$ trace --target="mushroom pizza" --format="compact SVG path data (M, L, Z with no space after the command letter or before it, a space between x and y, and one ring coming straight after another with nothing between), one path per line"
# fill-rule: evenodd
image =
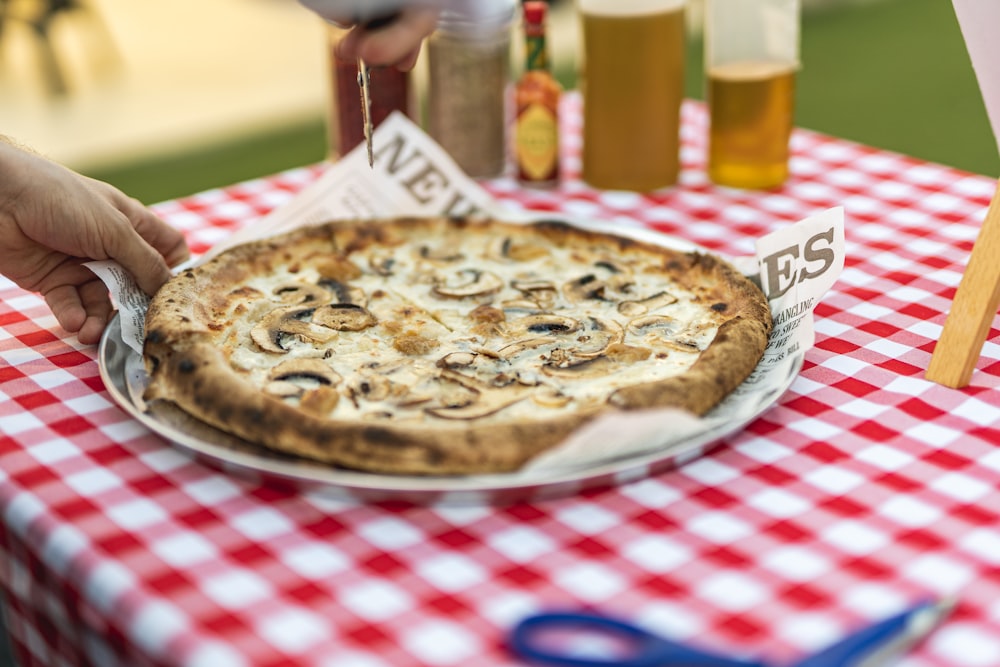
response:
M703 415L744 380L762 356L771 327L770 307L759 289L724 261L710 254L689 253L553 221L527 224L440 218L331 222L233 248L199 267L182 271L159 291L148 310L144 358L150 378L146 401L169 401L184 412L219 429L272 450L349 468L382 473L448 475L512 471L605 411L670 406Z

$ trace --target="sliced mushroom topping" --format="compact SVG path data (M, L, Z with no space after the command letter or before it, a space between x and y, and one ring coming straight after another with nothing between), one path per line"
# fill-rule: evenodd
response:
M366 298L364 290L360 288L328 278L320 279L319 284L334 294L336 303L347 304L366 305Z
M433 262L444 263L448 263L463 260L464 256L461 252L457 252L447 244L443 244L441 247L434 248L424 245L420 247L419 252L420 257Z
M633 332L640 335L648 336L652 335L662 339L671 339L683 330L683 323L672 317L664 315L651 315L634 319L628 323L628 329Z
M379 410L377 411L365 413L361 415L361 419L368 421L377 421L379 422L396 418L393 412L386 410Z
M503 287L504 283L499 277L492 273L476 269L466 268L457 272L456 280L440 282L432 288L433 293L440 297L451 298L463 298L477 296L487 296L495 293Z
M494 414L523 400L526 396L506 396L500 393L488 393L481 396L476 400L463 406L449 407L438 406L424 409L426 413L443 419L462 420L483 418Z
M552 377L567 378L589 378L605 375L614 370L615 364L608 358L603 356L565 365L544 364L541 372Z
M571 351L574 356L582 358L590 358L599 356L605 353L609 346L621 343L624 339L624 328L615 321L591 317L585 334L578 338L580 345L574 347Z
M444 400L441 404L425 408L426 413L445 419L472 419L491 415L524 399L532 389L524 387L514 391L498 391L491 384L445 368L438 377L447 385L453 385L460 390L454 395L461 400Z
M316 269L323 278L341 282L341 283L358 278L362 275L361 269L352 261L348 257L341 255L330 255L327 258L316 263Z
M377 274L381 276L391 276L396 263L395 258L390 255L383 255L373 254L369 259L369 267Z
M536 386L541 383L541 379L538 373L534 371L526 370L515 370L515 376L518 383L525 386Z
M622 314L629 317L637 317L671 304L676 303L678 299L673 295L667 292L660 292L649 297L639 300L622 301L618 306L618 311Z
M536 334L567 334L577 332L581 327L580 322L570 317L546 313L541 313L521 318L512 324L516 331L523 331Z
M475 377L470 376L457 371L451 368L443 368L438 375L440 379L450 382L455 383L474 391L489 390L489 384Z
M490 382L490 386L498 388L502 388L518 382L516 373L512 375L512 374L505 372L493 372Z
M516 289L523 292L529 293L537 291L550 290L554 290L558 287L552 281L539 279L527 280L529 279L516 279L511 282L511 286Z
M563 292L567 299L573 302L589 299L604 300L607 284L592 273L590 273L566 283L563 287Z
M503 310L537 311L542 309L542 306L536 301L525 299L504 300L500 304Z
M384 400L392 394L392 382L383 376L375 375L366 375L359 378L351 388L353 395L371 401L380 401Z
M511 262L528 261L542 257L548 254L548 250L542 245L524 242L519 243L509 237L504 237L493 240L486 251L486 257L505 262Z
M284 361L276 365L270 372L268 378L273 382L287 382L291 383L302 380L312 381L321 385L335 386L341 382L342 377L323 360L315 358L299 358Z
M462 383L458 382L441 381L443 378L438 378L438 386L434 393L437 399L437 403L433 407L439 409L453 409L463 407L471 404L477 401L481 392L479 389L469 387Z
M263 296L263 293L259 290L251 286L245 285L229 291L230 296L236 296L241 297L244 301L253 300Z
M631 274L631 270L628 267L621 263L609 258L604 258L594 263L595 266L605 269L613 274L626 275Z
M471 366L476 360L477 354L473 352L464 352L461 351L449 353L437 361L436 365L441 368L462 368Z
M557 339L550 337L539 337L521 340L500 348L497 353L501 359L508 360L517 355L530 350L549 344L557 342Z
M403 399L397 402L396 405L398 408L407 409L413 408L417 406L425 404L433 400L433 397L429 395L415 394L411 393L406 395Z
M511 286L519 291L529 300L542 308L550 308L554 305L558 291L557 285L551 281L538 279L518 279L511 282Z
M328 342L336 335L327 328L316 326L307 320L314 313L316 309L298 306L289 306L275 309L261 319L250 331L251 339L264 351L281 354L287 352L285 345L291 337L316 342Z
M324 303L330 299L331 294L318 285L309 284L298 282L290 282L279 285L273 289L273 294L279 298L282 302L290 304L313 304Z
M282 380L270 381L264 388L266 393L281 398L296 398L301 396L306 391L304 387L296 383Z
M689 353L696 353L701 351L701 347L697 343L692 340L686 339L678 339L663 341L666 346L680 352Z
M487 246L485 254L487 259L503 261L512 261L508 254L511 243L510 237L503 236L492 240Z
M561 408L568 404L572 399L558 389L546 385L542 385L531 396L533 402L540 406L550 408Z
M328 415L337 405L340 399L340 395L337 390L328 386L322 385L315 388L306 390L300 400L300 408L307 412L321 416Z
M360 331L377 324L377 319L367 308L351 303L335 303L322 306L316 310L312 317L312 321L322 326L339 331Z

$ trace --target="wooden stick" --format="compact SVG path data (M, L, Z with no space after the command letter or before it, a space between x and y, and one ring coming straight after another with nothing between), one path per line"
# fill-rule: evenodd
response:
M1000 183L998 183L966 268L925 375L928 380L953 388L959 388L968 385L992 322L1000 304Z

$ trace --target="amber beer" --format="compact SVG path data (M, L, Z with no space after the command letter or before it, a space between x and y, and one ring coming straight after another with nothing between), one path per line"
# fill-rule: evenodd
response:
M737 62L709 67L707 94L711 117L708 168L710 179L717 184L739 188L760 189L775 187L783 183L788 175L789 141L793 123L794 109L795 66L782 63Z
M597 188L648 191L675 184L679 173L679 140L680 106L683 95L685 54L685 4L683 0L579 0L584 48L582 87L584 108L583 145L583 179Z

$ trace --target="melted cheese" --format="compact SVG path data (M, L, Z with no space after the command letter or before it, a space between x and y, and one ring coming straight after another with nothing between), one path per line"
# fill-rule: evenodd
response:
M317 270L305 267L292 276L286 272L256 278L251 285L262 294L236 317L234 342L227 347L232 366L266 391L275 365L290 359L320 359L342 378L336 387L341 396L330 416L336 418L440 419L465 414L459 409L498 407L493 418L513 419L572 410L604 401L620 387L660 380L685 372L714 338L720 318L707 304L671 283L638 253L627 261L559 247L498 257L497 242L473 233L454 248L451 241L431 238L391 249L379 248L376 261L361 253L349 256L362 273L349 283L377 323L359 331L324 331L325 341L294 333L275 335L282 352L265 352L251 335L263 312L289 307L287 286L291 281L313 288L324 283ZM305 376L291 379L306 390L317 382ZM304 311L324 305L313 300L298 304ZM382 275L372 267L390 267L390 275Z

